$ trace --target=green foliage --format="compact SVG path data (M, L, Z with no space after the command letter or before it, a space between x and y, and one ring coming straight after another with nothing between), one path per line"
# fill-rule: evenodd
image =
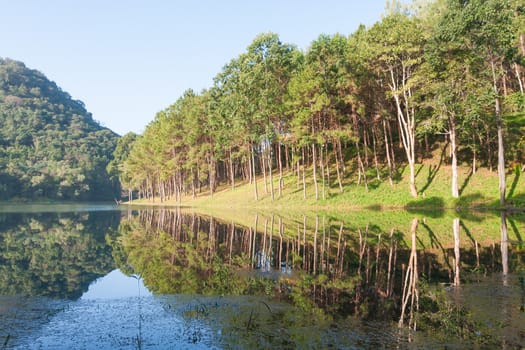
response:
M106 170L112 183L113 188L116 190L115 197L118 198L122 195L122 185L126 190L132 187L131 183L132 179L131 175L126 170L124 162L129 156L133 145L139 136L131 132L118 139L115 149L112 154L113 158L106 167Z
M0 214L0 295L48 296L54 298L78 298L85 292L92 281L114 269L111 248L104 239L105 232L111 229L115 229L119 219L114 213L105 212L93 213L31 214Z
M416 163L438 163L437 167L452 164L449 171L453 198L461 196L456 169L463 163L472 166L473 172L481 167L491 170L500 163L500 191L503 196L504 168L525 163L522 128L512 121L512 116L522 114L524 102L524 10L520 1L494 0L436 0L403 6L397 1L389 5L383 18L369 28L362 26L349 35L321 35L302 53L294 45L283 43L274 32L257 35L244 52L227 63L215 77L213 86L199 94L189 89L175 103L159 113L131 149L119 172L120 181L145 197L164 200L191 194L194 199L205 185L211 195L216 194L220 184L229 182L234 191L236 181L250 182L259 201L256 178L263 174L265 194L278 187L280 197L286 187L294 187L291 180L284 187L283 168L297 174L298 186L304 174L303 191L294 198L308 205L314 189L316 202L339 196L345 202L349 197L331 192L336 177L339 193L344 192L349 184L365 185L365 198L370 189L382 187L387 176L391 187L399 182L407 162L410 175L408 184L413 197L425 195L432 179L417 187ZM30 135L21 132L16 142L23 145L31 142ZM279 170L279 181L274 184L271 173ZM449 143L454 145L452 152L444 151ZM320 182L324 185L322 196L318 195ZM436 198L451 190L445 188ZM508 125L501 122L507 114ZM313 178L313 187L306 182ZM377 205L382 199L373 198ZM20 102L10 99L12 105Z
M29 69L23 63L12 60L0 59L0 199L25 198L34 199L41 198L71 200L76 199L111 199L112 185L106 171L106 167L112 156L118 136L110 130L99 125L86 110L83 103L72 98L38 71Z

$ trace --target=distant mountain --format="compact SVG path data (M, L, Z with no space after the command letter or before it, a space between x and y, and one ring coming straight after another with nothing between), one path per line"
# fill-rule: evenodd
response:
M81 101L75 100L39 71L27 68L23 63L13 60L0 58L0 200L19 198L37 199L42 198L69 200L100 200L113 198L113 188L106 170L119 136L115 133L96 122Z

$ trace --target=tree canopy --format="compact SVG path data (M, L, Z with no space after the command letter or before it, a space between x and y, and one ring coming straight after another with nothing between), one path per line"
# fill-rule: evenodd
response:
M258 196L256 176L264 177L264 191L274 196L272 173L277 170L281 179L283 169L296 173L306 192L305 173L313 180L316 198L325 197L325 188L335 187L334 172L340 192L345 181L368 186L371 177L393 181L401 166L407 163L410 176L410 194L415 197L421 194L415 183L415 164L442 149L442 158L452 166L451 196L459 197L457 164L471 165L473 173L478 167L497 168L500 178L501 204L505 202L505 172L524 162L523 141L525 99L523 90L525 46L524 7L519 1L503 0L478 1L436 0L419 7L395 3L387 8L381 20L370 27L361 26L351 35L321 35L303 52L292 44L282 43L276 33L259 34L242 54L230 61L215 78L213 86L201 92L188 91L173 105L160 112L133 145L129 157L120 163L133 180L133 187L143 197L164 199L208 188L211 196L218 184L229 182L234 189L236 178L253 183L255 200ZM279 196L283 184L279 180Z
M63 91L55 84L38 71L27 68L23 63L9 59L0 59L0 199L25 198L45 198L69 200L112 199L113 189L105 167L112 158L118 135L96 122L81 101L73 100L69 94Z

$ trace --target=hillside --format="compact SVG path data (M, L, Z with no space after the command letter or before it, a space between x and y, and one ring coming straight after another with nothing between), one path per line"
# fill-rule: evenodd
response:
M95 200L111 199L113 191L111 182L106 172L106 165L111 159L118 137L114 132L101 126L94 120L81 101L73 100L69 94L63 91L39 71L27 68L23 63L9 59L0 59L0 200L21 199Z

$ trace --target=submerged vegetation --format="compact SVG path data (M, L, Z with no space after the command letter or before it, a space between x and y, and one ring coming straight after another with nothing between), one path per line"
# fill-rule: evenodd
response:
M293 187L293 206L312 200L316 203L352 189L371 198L378 187L380 195L386 195L399 184L405 185L401 207L416 197L428 198L429 186L436 175L446 171L447 188L441 187L436 197L445 198L438 206L470 203L470 199L450 200L468 196L470 179L481 170L489 180L475 195L491 194L484 204L503 207L512 196L516 199L524 194L516 186L525 162L523 149L525 120L524 69L525 43L524 9L521 2L513 0L468 1L436 0L416 10L392 4L381 21L368 28L362 26L350 35L320 35L304 53L291 44L281 42L277 34L267 33L257 36L244 53L233 59L216 75L213 86L199 93L188 90L175 103L159 113L140 136L133 135L123 138L112 165L130 199L137 196L162 202L168 200L177 201L207 193L211 196L227 186L233 190L240 184L249 184L252 204L266 198L273 202L284 196L285 188ZM513 186L507 183L508 174L514 174ZM380 198L374 198L375 204L386 203ZM349 206L354 202L347 196Z

